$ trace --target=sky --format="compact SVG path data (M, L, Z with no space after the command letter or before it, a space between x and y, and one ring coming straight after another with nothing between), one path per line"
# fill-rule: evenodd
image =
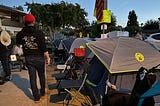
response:
M108 5L107 5L108 10L112 10L111 11L116 18L117 22L117 25L120 25L124 27L126 26L128 20L128 16L129 12L130 11L134 10L138 18L137 21L140 23L138 24L144 23L149 20L153 19L154 20L158 20L158 19L160 16L160 0L108 0ZM94 12L95 0L62 0L64 1L70 3L78 3L81 7L81 8L85 9L85 10L88 14L87 19L91 22L97 19L93 16ZM28 8L24 6L25 2L33 3L32 2L32 1L43 4L48 4L53 2L56 3L60 2L61 0L0 0L0 4L2 5L11 6L9 7L18 6L23 6L24 9Z

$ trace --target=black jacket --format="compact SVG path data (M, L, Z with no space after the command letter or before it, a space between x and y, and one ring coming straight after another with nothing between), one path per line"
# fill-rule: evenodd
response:
M23 47L24 56L32 55L39 56L44 56L44 52L48 51L47 50L45 42L45 36L42 31L36 29L35 27L31 26L26 26L28 27L24 27L17 35L16 38L16 42L17 44L21 44Z

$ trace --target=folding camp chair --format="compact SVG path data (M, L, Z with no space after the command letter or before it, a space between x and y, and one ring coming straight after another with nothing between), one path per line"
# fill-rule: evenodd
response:
M81 64L83 64L85 58L86 50L87 49L81 48L74 48L74 56L72 53L69 58L66 62L65 65L60 65L59 69L62 69L62 72L57 74L54 74L53 77L55 77L55 78L58 82L57 87L57 89L62 79L77 79L78 73L76 66L77 67L79 68ZM60 92L62 90L58 90L60 94ZM59 64L57 67L58 69Z
M97 97L94 91L86 82L86 80L88 76L89 73L90 75L89 70L90 72L89 63L85 61L84 62L84 63L81 68L80 71L81 69L78 79L62 80L61 81L59 85L59 88L57 89L63 89L68 92L68 94L64 100L64 103L67 99L68 100L66 104L68 105L72 104L73 101L76 100L82 104L85 105L83 104L87 104L94 105L99 104L98 98ZM70 97L71 95L72 99L70 101Z
M67 60L64 65L57 65L57 69L59 70L63 70L59 72L66 72L67 69L67 73L69 68L70 70L72 66L72 69L76 67L75 65L79 65L79 62L81 65L81 61L83 64L84 60L86 51L83 47L83 49L77 48L74 49L74 53L73 55L72 52ZM56 79L60 78L56 75L53 75L53 77L55 77Z
M53 77L58 81L57 88L59 86L60 80L65 79L66 79L67 73L71 72L72 68L71 70L71 67L70 67L73 60L73 56L71 54L67 60L64 65L57 65L57 69L55 69L60 71L60 73L54 74L51 76Z
M92 102L93 102L89 96L88 97L87 93L84 94L84 90L85 92L89 92L92 94L92 99L93 97L95 101L94 100L94 104L97 104L98 102L98 100L94 98L96 97L94 94L93 90L89 88L89 87L85 85L89 69L88 71L88 67L90 65L86 62L85 62L81 69L81 73L79 79L63 80L62 79L60 85L59 83L59 88L62 89L64 89L68 94L66 96L64 100L64 104L68 106L69 105L73 104L74 99L75 100L81 104L81 105L85 105L89 106L93 104Z

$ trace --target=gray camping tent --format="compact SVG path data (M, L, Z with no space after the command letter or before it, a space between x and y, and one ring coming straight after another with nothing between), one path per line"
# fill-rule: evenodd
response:
M143 66L144 67L149 69L158 64L160 64L160 53L155 49L148 44L144 42L134 38L126 37L117 37L113 38L108 38L88 43L88 46L94 54L98 57L100 61L104 64L111 74L118 73L131 72L138 71L139 68Z
M140 67L144 67L148 69L149 69L159 64L160 64L160 53L155 49L145 42L134 38L126 37L117 37L113 38L108 38L92 42L90 42L87 44L90 49L98 58L108 70L110 74L115 77L112 77L111 82L115 84L118 88L122 88L130 90L132 90L133 87L136 79L136 73Z

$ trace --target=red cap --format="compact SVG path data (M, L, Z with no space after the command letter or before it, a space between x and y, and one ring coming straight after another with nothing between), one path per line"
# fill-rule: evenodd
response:
M35 21L35 17L31 14L26 14L24 17L24 22L31 22Z

